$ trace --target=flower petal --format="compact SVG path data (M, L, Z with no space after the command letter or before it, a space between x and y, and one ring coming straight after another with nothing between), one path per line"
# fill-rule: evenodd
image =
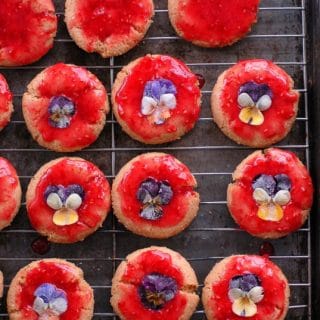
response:
M256 106L259 110L264 111L268 110L272 105L272 100L270 96L268 95L262 95L264 96L260 97L256 104Z
M39 315L45 313L48 308L48 303L45 303L43 299L40 297L36 297L33 304L33 310Z
M254 101L252 99L248 93L241 93L238 97L238 102L239 106L243 108L248 107L254 107L255 105Z
M255 126L261 125L264 121L264 117L262 113L258 108L254 107L246 107L240 110L239 118L242 122Z
M253 288L248 292L248 295L249 299L253 301L255 303L259 303L264 297L264 291L263 287L259 286L257 286Z
M160 125L164 123L169 117L170 119L170 110L167 108L157 108L153 114L152 116L154 124Z
M244 294L242 290L238 288L233 288L228 291L228 296L231 302L233 302L238 299L242 297L243 297Z
M264 204L260 205L259 209L258 210L258 217L263 220L268 221L276 221L274 222L280 221L283 217L283 210L280 205L272 203Z
M76 211L72 209L66 208L62 208L54 213L53 217L53 221L55 225L60 226L65 226L74 224L78 222L79 218L79 217Z
M140 212L140 217L144 219L153 221L157 220L161 218L163 214L162 208L160 206L148 205Z
M141 103L141 113L144 115L151 115L154 111L157 105L157 101L150 97L146 96L144 96Z
M234 301L232 305L232 311L237 315L241 317L250 317L254 316L257 312L257 307L253 301L252 301L247 297L242 297L244 298L240 298Z
M66 299L59 297L61 298L58 298L49 303L49 306L51 310L52 310L54 314L59 315L60 315L66 311L68 307L68 303Z
M169 94L165 94L161 95L160 100L160 104L172 110L176 108L176 98L174 94L168 93Z
M66 207L74 210L78 209L81 205L82 203L82 199L79 194L73 193L71 195L70 194L66 200L66 204L65 202Z
M266 203L270 202L271 198L265 190L261 188L256 188L253 193L253 197L256 202L260 204Z
M47 198L46 201L47 205L51 208L55 210L58 210L62 208L63 204L58 194L56 193L50 193Z
M273 199L274 203L275 203L281 206L287 205L290 201L291 200L291 196L290 191L286 190L282 190L278 191Z

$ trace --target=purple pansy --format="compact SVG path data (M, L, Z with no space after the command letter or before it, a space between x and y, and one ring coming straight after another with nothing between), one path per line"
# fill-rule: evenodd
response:
M67 310L68 306L68 302L66 292L58 288L54 285L49 283L44 283L37 288L34 293L35 298L33 306L33 310L41 316L48 315L61 315Z
M142 302L147 308L154 310L158 310L162 308L165 304L167 302L173 299L178 291L178 287L176 281L172 278L168 276L162 275L158 273L152 273L145 276L142 280L141 284L138 289L139 294Z
M170 184L166 181L159 181L153 178L148 178L142 182L136 194L137 199L143 204L142 209L140 213L140 217L149 220L157 220L162 217L163 213L162 206L168 204L171 200L173 196L173 192Z
M253 274L244 274L233 277L230 281L229 286L228 296L232 304L232 310L237 316L244 317L250 317L254 316L257 312L257 308L256 304L263 300L264 296L264 290L261 284L261 280L257 275Z
M170 116L170 110L175 109L176 105L176 98L177 90L175 86L172 81L165 79L160 78L153 80L147 82L144 89L143 96L141 103L141 111L142 115L146 116L150 116L152 121L156 124L163 124Z
M238 97L237 101L241 111L239 115L239 119L243 122L250 125L257 126L261 125L264 121L264 117L263 112L269 109L272 105L273 93L270 87L266 84L258 84L252 81L250 81L242 85L239 90Z
M76 110L74 102L70 99L64 96L56 96L51 99L48 109L49 117L49 123L52 127L56 128L60 128L60 129L69 127L71 122L72 117L75 113Z

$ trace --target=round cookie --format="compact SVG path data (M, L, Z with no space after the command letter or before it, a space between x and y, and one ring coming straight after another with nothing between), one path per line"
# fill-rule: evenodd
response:
M209 320L223 320L227 319L232 320L247 318L254 320L284 320L288 311L290 292L288 282L285 276L278 266L277 266L266 257L251 255L234 255L226 258L216 264L205 279L204 286L202 293L202 300L207 318Z
M101 227L110 209L111 202L110 195L110 186L102 171L90 162L80 158L70 158L64 157L49 162L40 168L30 182L26 195L26 206L29 218L32 225L41 235L48 237L48 240L59 243L70 243L81 241Z
M252 60L241 61L220 75L213 89L211 100L211 107L214 120L219 127L226 136L238 143L257 148L269 146L283 139L289 132L296 118L299 101L299 93L293 89L294 83L290 76L282 69L270 61L258 59Z
M10 90L6 80L4 76L0 73L0 131L9 123L13 110L13 96Z
M189 263L179 253L164 247L151 247L138 250L130 254L118 267L112 281L111 298L111 304L114 310L122 320L145 320L149 319L156 320L186 320L190 319L198 304L199 298L196 292L198 286L198 282L195 273Z
M245 36L250 31L252 26L257 20L259 0L227 0L169 0L168 5L170 21L177 34L186 40L192 42L193 44L205 47L223 47L232 44Z
M199 194L194 190L197 186L196 180L187 167L171 155L160 153L147 153L138 156L131 160L120 170L113 183L112 190L112 201L114 213L122 224L131 231L142 236L153 238L168 238L177 234L184 230L192 221L196 217L199 207Z
M93 290L84 279L83 271L75 265L62 259L46 259L35 261L19 270L10 285L7 298L7 307L10 320L50 320L89 320L93 318L94 299Z
M41 58L52 48L57 29L57 19L54 6L51 0L8 0L0 2L0 66L19 66L33 63Z
M65 21L70 35L79 47L88 52L97 52L104 58L121 55L125 53L137 45L143 38L147 32L152 22L152 18L154 14L154 6L152 0L133 0L129 1L99 0L67 0L65 7Z
M169 56L163 55L148 55L132 62L121 70L117 76L112 91L112 97L113 111L119 123L124 131L134 139L147 144L157 144L169 142L178 139L193 128L199 116L200 111L201 95L198 79L183 62Z
M13 220L18 212L20 207L22 193L19 179L16 170L8 160L0 156L0 230L1 230L10 225Z
M312 205L313 195L313 187L311 178L307 170L294 153L275 148L271 148L263 151L256 151L250 155L240 163L233 174L233 182L228 186L227 197L227 202L230 213L240 227L248 232L252 235L263 238L277 238L282 237L300 228L304 223L307 218Z
M106 115L109 111L109 106L107 94L103 85L96 76L84 68L73 65L68 65L59 63L44 70L33 79L28 86L27 92L23 95L22 106L23 113L28 129L36 141L42 146L58 152L73 152L84 148L90 145L97 139L105 124Z

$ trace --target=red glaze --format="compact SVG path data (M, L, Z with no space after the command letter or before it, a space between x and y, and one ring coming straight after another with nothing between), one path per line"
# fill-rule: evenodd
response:
M196 181L187 167L172 156L170 155L162 155L149 158L143 155L131 164L131 169L127 171L120 183L117 190L121 198L121 210L126 217L136 223L156 226L161 227L169 227L178 224L185 216L189 207L189 198L195 199L192 196L196 193L194 189L196 185ZM162 206L163 211L163 215L160 219L153 221L144 219L139 216L140 211L142 207L142 203L137 199L136 194L142 182L150 177L157 180L169 182L173 192L173 196L168 205Z
M310 175L294 153L274 148L265 150L264 155L260 153L254 156L244 160L245 163L241 177L237 177L231 189L229 209L237 223L244 229L253 235L257 235L272 232L279 232L287 234L296 230L302 225L302 211L308 209L312 206L313 192L313 187ZM255 177L261 174L273 175L284 174L288 175L292 183L291 194L291 200L286 206L282 206L284 213L284 217L279 222L265 221L259 218L257 214L258 210L258 205L252 196L253 192L252 183Z
M45 261L40 261L38 265L32 269L28 269L25 280L22 284L21 290L16 297L16 308L22 312L24 317L23 319L36 320L39 318L38 314L32 308L35 298L34 293L37 288L44 283L50 283L55 285L56 287L65 291L67 295L68 303L68 308L66 312L60 315L59 320L78 320L82 308L85 308L93 298L91 289L89 290L79 282L79 274L67 264Z
M11 65L22 65L31 63L38 60L47 53L53 44L52 39L57 31L57 18L54 11L54 7L51 0L7 0L5 1L0 1L0 64Z
M168 56L152 56L148 55L140 59L125 79L122 85L116 93L115 97L115 101L118 107L118 113L120 117L132 131L145 141L151 140L162 135L173 133L177 131L179 127L183 127L185 132L191 130L194 126L199 116L200 110L200 91L197 76L190 71L185 64L178 60ZM159 79L160 78L171 80L177 89L176 99L178 104L175 109L171 110L171 116L163 125L158 125L151 123L147 117L142 115L140 111L144 88L147 82L151 80Z
M192 41L199 42L204 45L213 47L229 45L241 38L251 29L252 24L256 22L259 0L186 0L177 0L178 4L175 17L176 21L176 27L185 39Z
M114 41L127 41L126 37L136 37L135 32L144 32L145 26L149 21L153 15L153 8L152 1L148 0L77 0L77 7L75 16L77 17L73 23L81 28L88 43L87 51L92 51L94 48L94 44L98 41L104 42L108 40L109 42Z
M103 173L94 165L90 162L81 159L63 158L44 171L38 182L35 192L34 198L28 199L27 204L28 215L32 225L37 230L43 231L47 234L53 234L63 238L67 242L73 242L78 241L82 234L86 234L91 233L90 229L94 230L103 223L106 214L110 208L110 186ZM57 226L53 223L52 218L55 211L46 204L44 196L44 192L49 185L60 185L66 186L73 184L80 184L84 190L85 194L84 200L81 206L77 211L80 220L76 223L68 226Z
M9 224L15 216L17 208L20 204L16 202L21 200L20 199L16 200L16 195L17 189L20 189L20 183L15 169L7 159L0 157L0 229L1 229Z
M134 320L138 319L145 320L176 320L181 316L186 306L187 300L185 296L179 291L173 299L165 304L163 308L157 311L147 309L142 303L137 289L141 282L143 277L151 273L159 273L163 275L168 276L176 280L179 290L181 289L184 283L184 277L179 267L174 264L170 255L159 250L149 250L142 253L132 261L128 261L127 265L121 280L122 285L121 287L123 300L122 298L118 304L120 311L126 320Z
M240 62L227 71L220 97L221 109L231 131L242 139L250 140L256 137L267 140L286 135L288 122L296 116L296 112L295 107L299 99L299 93L292 90L292 81L286 72L274 64L270 61L262 60L249 60ZM240 108L237 101L240 87L248 81L253 81L259 84L267 84L273 92L272 106L267 110L263 112L264 118L264 123L259 126L253 126L242 122L239 118Z
M32 121L29 125L39 131L46 142L58 141L65 148L82 148L88 146L96 140L99 133L94 126L104 122L105 118L107 95L105 89L98 79L86 69L76 66L60 63L48 68L44 72L44 80L39 83L36 89L37 94L42 97L23 104L24 112L28 112ZM49 118L48 107L52 98L60 95L67 97L74 102L76 109L76 113L72 118L70 126L64 129L56 128L50 125L48 120Z
M267 258L258 256L233 256L228 262L224 268L223 274L211 286L214 296L212 294L211 297L209 307L213 310L214 318L216 320L241 320L245 319L234 314L232 310L232 304L228 296L229 287L229 283L232 278L236 276L251 273L257 275L261 281L261 285L264 289L264 297L262 301L256 304L257 306L257 314L249 319L252 320L275 320L279 319L286 313L285 296L286 289L288 285L286 281L281 278L282 271ZM278 312L278 317L274 318L274 312Z
M6 80L2 74L0 74L0 129L1 129L9 123L11 114L12 112L12 102L13 96L6 81ZM1 3L0 6L1 8Z

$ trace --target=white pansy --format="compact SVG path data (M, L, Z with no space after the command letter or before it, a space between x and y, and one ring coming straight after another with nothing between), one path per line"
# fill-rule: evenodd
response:
M58 298L49 303L49 306L51 310L52 310L54 314L59 315L67 311L68 305L67 301L63 298Z
M36 297L36 299L34 301L33 306L33 310L39 314L40 315L44 313L48 308L48 303L45 303L41 297Z
M233 288L228 291L228 296L231 302L233 302L238 299L244 296L244 292L241 289L237 288Z
M264 292L263 287L259 286L257 286L253 288L248 292L248 298L252 300L255 303L259 303L264 297Z

